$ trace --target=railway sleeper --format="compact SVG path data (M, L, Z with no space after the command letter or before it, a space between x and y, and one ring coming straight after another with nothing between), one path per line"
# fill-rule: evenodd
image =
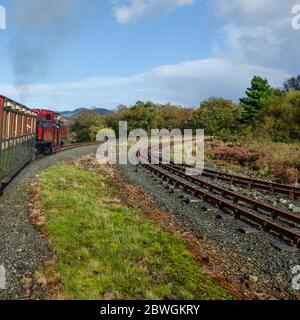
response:
M193 181L193 183L202 187L212 192L220 192L227 195L231 196L232 198L235 197L239 199L239 202L244 202L245 204L253 206L252 209L256 211L259 209L265 211L271 212L277 210L278 214L282 217L288 217L295 222L299 222L299 218L283 211L269 206L262 203L252 203L254 202L243 196L238 195L234 193L219 187L215 186L212 185L202 180L192 177ZM182 172L178 170L173 169L172 172L176 172L176 174L183 175L186 180L188 176L187 176ZM161 165L162 168L169 171L169 166L165 165Z
M201 191L196 189L191 185L189 185L183 182L178 181L175 177L169 176L165 173L153 167L153 170L159 175L164 175L169 177L169 181L174 181L177 183L182 185L184 191L188 190L193 191L199 191L203 196L203 200L208 202L212 202L222 208L222 210L227 209L232 210L236 218L244 219L249 220L253 223L258 224L262 226L263 230L274 233L277 235L281 235L286 238L291 239L294 245L300 246L300 234L296 233L289 229L282 227L282 226L266 220L246 210L241 207L236 207L236 205L230 203L216 198L217 197Z
M262 181L244 177L233 176L229 174L222 174L222 173L206 169L205 169L202 175L210 178L216 180L221 180L226 181L232 184L236 184L244 186L252 189L256 188L274 193L284 194L296 200L300 197L300 188L293 188L289 186L285 185L277 184L275 183ZM181 168L185 168L187 166L180 166Z

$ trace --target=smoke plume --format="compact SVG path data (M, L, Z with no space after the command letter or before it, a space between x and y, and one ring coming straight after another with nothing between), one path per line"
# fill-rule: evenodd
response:
M81 18L82 10L82 2L78 0L13 0L12 5L13 19L14 23L13 30L13 38L9 50L9 57L11 58L14 77L14 84L20 95L20 99L24 101L29 92L28 84L38 83L46 78L53 58L58 50L62 49L64 44L71 37L77 34L79 24L84 20Z

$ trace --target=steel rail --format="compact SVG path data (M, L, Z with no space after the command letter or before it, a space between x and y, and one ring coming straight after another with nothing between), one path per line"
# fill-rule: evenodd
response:
M300 188L282 184L252 178L235 175L209 169L204 169L201 175L208 178L215 179L231 183L232 184L244 186L251 189L258 189L268 191L272 193L277 193L286 195L292 198L296 199L300 198ZM185 167L189 167L188 165L182 165Z
M290 213L285 211L263 203L264 202L257 201L242 195L228 190L217 186L201 179L199 177L191 176L185 174L182 172L186 169L183 168L193 168L188 166L177 165L173 163L171 165L163 164L162 162L162 158L159 158L160 166L165 167L168 171L172 171L176 174L179 174L180 176L197 184L208 189L210 191L216 191L220 193L224 196L228 196L235 202L241 201L245 203L250 204L253 210L261 209L267 212L271 213L273 218L281 217L282 218L295 223L300 224L300 216L294 215ZM149 157L152 155L149 153Z
M180 176L185 179L190 181L212 192L216 192L222 195L222 196L226 196L232 199L235 203L242 202L251 205L252 210L262 210L271 214L273 219L280 217L289 221L296 223L300 225L300 215L295 215L278 208L271 206L259 201L250 198L237 193L215 185L201 179L197 177L187 175L182 171L186 170L180 167L176 168L175 165L170 165L160 164L159 166L175 174Z
M227 182L237 185L246 186L247 188L251 188L256 189L268 191L275 193L286 195L296 200L300 198L300 188L283 184L268 181L264 180L251 178L222 172L205 168L201 174L202 176ZM185 165L181 165L185 167L189 167L191 166ZM171 162L173 164L175 163Z
M294 244L300 247L300 234L299 234L276 223L251 212L248 209L244 208L237 204L221 198L220 196L214 195L186 181L184 181L175 176L168 173L157 165L145 164L141 164L152 172L178 187L180 186L186 191L190 191L193 195L197 197L201 196L205 201L209 201L216 205L221 209L226 209L232 213L235 217L239 219L242 217L246 218L246 219L256 223L262 227L266 231L272 231L291 240Z

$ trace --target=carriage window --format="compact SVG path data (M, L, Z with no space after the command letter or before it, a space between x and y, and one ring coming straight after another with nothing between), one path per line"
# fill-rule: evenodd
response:
M49 121L51 121L51 115L49 114L46 115L46 120Z

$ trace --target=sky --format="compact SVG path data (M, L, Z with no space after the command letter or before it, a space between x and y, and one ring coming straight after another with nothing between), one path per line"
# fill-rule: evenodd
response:
M300 73L300 30L293 29L291 23L294 16L292 9L294 5L300 4L300 0L103 0L0 0L0 6L6 10L6 30L0 30L0 94L7 96L30 107L51 108L55 110L72 110L79 107L100 107L112 109L121 104L132 105L138 100L162 103L169 102L186 106L198 107L201 101L213 96L237 100L243 96L254 75L265 76L274 87L281 87L284 80Z

